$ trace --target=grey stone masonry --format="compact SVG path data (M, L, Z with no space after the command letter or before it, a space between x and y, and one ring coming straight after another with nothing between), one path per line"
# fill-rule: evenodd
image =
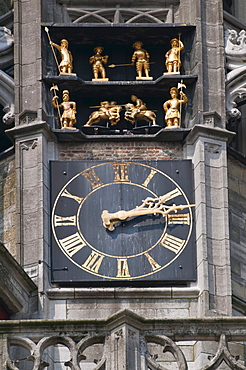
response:
M27 318L31 316L33 317L38 310L38 306L37 287L20 266L16 261L6 249L2 243L0 243L0 292L1 300L7 308L8 312L12 318L18 319L19 318Z
M105 320L90 321L76 320L31 320L0 322L0 356L2 360L0 364L0 370L17 370L20 363L26 370L31 363L34 369L41 369L48 366L53 369L66 366L73 370L86 369L102 369L115 370L124 369L131 370L164 369L197 370L238 369L245 370L243 346L235 345L235 341L242 341L246 339L245 324L245 318L236 318L174 319L145 319L128 310L123 310ZM199 346L204 342L208 344L207 350L200 355ZM25 349L19 357L11 350L13 348Z
M199 314L203 316L210 315L231 315L231 287L230 264L229 235L228 202L227 163L227 153L226 148L227 140L233 135L225 130L205 127L198 124L187 138L186 143L185 151L187 158L191 158L194 166L194 181L196 212L196 232L197 254L198 284L201 290Z

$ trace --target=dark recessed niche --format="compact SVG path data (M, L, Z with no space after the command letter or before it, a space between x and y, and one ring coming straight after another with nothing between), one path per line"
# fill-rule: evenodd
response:
M68 89L70 93L70 100L77 102L77 119L76 128L82 130L90 114L97 109L92 107L100 106L100 102L105 100L114 101L123 106L131 101L131 95L135 95L145 102L148 109L154 111L157 117L157 123L161 129L165 127L163 103L170 98L169 88L177 86L181 79L186 86L185 92L189 100L182 109L182 128L189 128L189 121L194 117L193 102L196 86L197 76L192 74L194 66L191 58L195 35L195 29L194 25L166 24L77 24L61 25L46 24L42 28L43 52L44 110L48 117L52 128L59 129L59 123L52 117L58 114L51 105L52 93L50 89L54 83L59 89L60 103L62 90ZM49 32L53 42L60 44L61 39L66 38L69 42L69 49L73 55L74 63L73 71L76 75L59 75L45 29L45 26L49 28ZM138 40L143 42L143 48L147 50L150 55L150 76L153 77L153 81L137 80L135 66L126 66L111 68L107 65L116 64L131 63L131 57L134 51L132 44ZM181 65L180 75L166 75L165 54L170 48L170 39L180 37L181 41L184 43L185 49L181 51ZM109 55L108 62L105 66L109 81L92 81L93 75L89 59L94 53L93 49L97 46L104 46L103 55ZM122 108L120 121L111 129L122 130L131 130L134 134L136 128L150 125L145 121L139 121L134 126L124 119L124 107ZM99 126L108 127L107 122L101 121ZM59 53L56 54L59 60Z

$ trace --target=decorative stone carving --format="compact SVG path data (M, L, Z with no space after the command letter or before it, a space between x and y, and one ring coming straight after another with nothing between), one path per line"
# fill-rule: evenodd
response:
M51 346L63 345L70 351L70 360L65 362L64 365L67 366L73 370L77 370L81 369L79 363L87 358L82 354L87 348L100 343L104 344L106 340L105 336L87 335L77 343L70 337L63 336L43 337L37 344L29 338L20 338L16 337L9 340L9 345L24 348L29 351L29 354L25 360L33 362L33 370L43 369L51 364L42 359L43 354L46 349ZM179 347L169 338L165 336L146 335L145 337L140 337L140 342L139 344L141 357L144 357L144 362L142 361L137 363L135 369L142 370L146 370L147 367L153 370L163 370L166 368L156 361L158 357L157 355L151 356L147 349L147 343L154 343L163 347L163 354L168 352L173 355L174 363L176 363L177 369L184 370L188 370L187 362L183 353ZM214 370L219 369L221 364L225 362L229 369L242 370L246 370L246 367L239 362L237 357L232 356L228 348L226 336L222 333L219 343L216 355L211 357L210 364L206 365L202 370ZM110 351L105 351L103 357L99 360L95 366L94 370L102 370L106 368L114 370L119 368L111 361ZM15 361L10 359L9 357L6 364L8 370L19 370L15 365ZM125 363L121 362L122 369ZM128 363L128 359L126 358L126 364Z
M20 123L22 125L29 124L35 121L37 117L37 113L36 111L26 110L22 112L19 117Z
M246 98L246 93L246 31L242 29L239 33L232 29L228 29L225 33L225 44L226 62L226 66L229 71L226 76L226 106L228 119L229 118L237 119L241 117L241 113L237 107L238 102Z
M242 370L246 370L246 367L239 363L237 359L233 356L231 354L229 350L227 341L226 337L223 333L220 338L218 349L216 354L209 365L205 366L203 370L212 370L219 369L221 364L221 363L225 362L228 365L229 369Z
M20 142L22 143L20 145L21 149L26 150L28 151L31 147L31 149L35 149L37 147L38 143L38 139L33 139L35 140L28 140L24 142Z
M216 112L204 112L203 115L203 124L207 126L214 127L220 127L221 125L221 116Z
M244 351L234 343L233 349L241 352L241 360L238 351L234 357L228 347L227 341L244 343L246 337L245 318L225 318L181 319L177 320L157 319L146 320L130 311L125 310L115 314L106 320L75 321L71 320L58 321L54 320L38 320L38 324L32 320L25 322L22 326L18 321L2 322L1 331L7 333L8 344L4 345L4 370L18 370L18 357L24 347L25 351L22 360L22 369L27 364L33 363L32 370L40 370L53 365L52 356L44 356L51 350L59 351L63 346L70 355L61 361L61 366L67 366L72 370L89 369L98 370L117 370L121 369L142 370L150 369L155 370L163 370L169 368L184 370L188 369L187 359L181 349L183 345L188 355L187 346L192 346L191 341L205 343L210 342L209 346L204 348L205 352L201 363L198 356L194 363L190 362L192 368L203 370L213 370L222 369L221 365L234 370L246 370L244 363ZM17 346L20 351L15 354L11 349L16 349ZM173 342L182 340L182 344ZM215 350L211 352L212 348L211 341ZM0 346L0 355L3 347ZM225 334L221 334L222 328ZM4 344L0 340L0 345Z
M241 30L238 34L238 32L232 29L227 29L225 32L225 50L227 59L226 61L226 65L228 69L233 70L242 66L246 64L246 30Z
M168 8L156 9L145 8L143 9L137 8L133 9L116 6L115 8L109 8L97 9L89 8L91 9L82 8L84 9L74 8L66 8L69 14L74 23L134 23L173 23L173 7Z
M14 106L13 104L10 106L5 106L3 109L4 113L5 112L7 113L3 116L2 120L4 124L9 125L13 122L15 117L14 112Z
M13 47L14 39L12 34L10 30L4 26L2 28L0 25L0 68L3 68L9 65L13 64Z
M6 124L10 124L13 122L14 118L14 82L13 78L8 75L4 72L0 70L0 103L3 107L3 111L6 113L3 117L3 122Z
M217 154L221 152L221 145L216 144L212 143L208 143L207 141L204 145L206 151L210 153Z

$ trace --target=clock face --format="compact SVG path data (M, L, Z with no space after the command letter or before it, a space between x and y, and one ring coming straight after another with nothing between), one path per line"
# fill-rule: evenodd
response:
M52 184L52 281L58 283L64 283L126 281L182 281L195 280L195 255L191 198L192 192L191 161L111 162L76 161L62 162L55 161L51 163Z

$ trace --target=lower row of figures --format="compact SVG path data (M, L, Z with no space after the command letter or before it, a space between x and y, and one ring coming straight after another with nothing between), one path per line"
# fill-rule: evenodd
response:
M120 113L124 108L124 119L134 124L138 121L147 121L149 125L158 126L156 122L156 113L153 111L148 109L146 105L139 97L132 95L131 98L131 103L119 105L114 101L102 101L99 106L89 107L92 108L97 108L97 110L93 111L88 118L88 119L84 126L91 126L105 120L110 126L116 125L120 120ZM163 103L163 107L165 114L166 128L181 128L181 111L182 105L188 102L188 99L186 95L181 89L186 86L180 82L177 87L171 87L170 92L171 98ZM52 99L52 103L54 108L58 109L58 113L62 130L63 129L76 129L74 126L76 122L76 102L70 101L69 90L63 90L62 97L62 101L59 105L57 94ZM55 86L51 89L57 88Z

